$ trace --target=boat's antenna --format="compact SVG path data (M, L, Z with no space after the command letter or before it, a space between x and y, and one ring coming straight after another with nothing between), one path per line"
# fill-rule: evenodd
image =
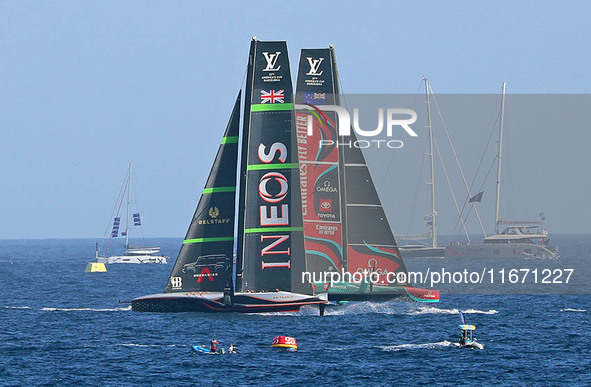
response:
M500 183L501 177L502 155L502 142L504 126L504 110L505 104L506 82L503 82L502 89L501 112L501 117L499 134L498 155L497 173L496 192L495 222L495 232L497 235L499 231L498 227L499 223L500 203Z

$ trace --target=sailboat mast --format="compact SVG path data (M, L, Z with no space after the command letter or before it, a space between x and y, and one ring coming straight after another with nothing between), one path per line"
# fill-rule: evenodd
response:
M127 188L127 192L126 225L125 229L126 235L126 241L125 246L127 250L129 247L128 238L129 240L129 222L130 216L129 218L130 198L131 184L132 168L132 164L130 160L129 165L128 179Z
M430 182L429 182L431 189L431 229L432 247L437 247L437 232L435 199L434 163L433 136L431 114L430 99L429 82L428 78L425 78L426 96L427 113L428 123L429 144L430 172Z
M506 82L504 82L502 86L501 114L499 135L498 148L498 158L497 173L496 192L495 233L498 234L499 230L498 226L499 222L500 204L500 185L501 177L502 155L502 142L504 126L504 116L505 102Z

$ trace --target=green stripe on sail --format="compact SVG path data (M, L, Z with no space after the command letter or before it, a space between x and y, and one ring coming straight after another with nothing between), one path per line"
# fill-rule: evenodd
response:
M305 229L302 227L263 227L259 228L255 228L245 229L244 232L247 233L253 233L272 232L285 232L298 231L302 231Z
M286 164L280 163L282 164L261 164L249 165L247 166L247 170L265 170L286 169L298 169L299 167L299 163L284 163Z
M293 110L294 106L292 103L273 103L269 104L252 104L251 107L251 111L253 112L270 111L282 111Z
M234 241L234 237L212 237L208 238L202 238L188 239L183 241L183 244L201 243L210 242L219 242Z
M221 144L237 144L238 142L238 136L226 136L228 137L223 137Z
M216 187L206 188L203 190L203 194L217 193L224 192L236 192L236 187L234 186L231 186L227 187Z

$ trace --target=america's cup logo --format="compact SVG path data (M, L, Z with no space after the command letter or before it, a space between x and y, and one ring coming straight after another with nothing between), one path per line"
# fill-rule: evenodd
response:
M306 74L306 75L315 76L321 76L323 73L323 71L318 72L320 66L324 58L315 59L311 57L307 57L308 64L310 65L310 70Z
M262 53L266 61L266 67L262 70L268 72L274 71L278 71L281 67L281 65L275 67L278 58L281 53L282 52L276 52L271 54L268 52L264 52Z

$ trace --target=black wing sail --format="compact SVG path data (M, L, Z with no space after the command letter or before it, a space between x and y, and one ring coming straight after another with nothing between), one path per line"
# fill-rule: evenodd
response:
M297 154L291 78L286 42L274 42L252 41L247 76L245 111L245 121L243 126L241 175L237 256L237 274L236 287L238 291L271 291L276 289L311 294L311 288L301 283L301 274L305 265Z
M375 285L408 285L408 283L390 283L397 276L388 273L407 272L395 241L361 149L355 147L356 137L353 131L348 137L338 136L338 120L336 114L330 110L322 111L322 105L340 105L339 82L334 49L324 49L304 49L301 54L296 97L297 106L306 108L296 111L296 125L300 141L298 154L300 160L306 247L307 268L310 272L337 271L374 273ZM378 288L371 286L350 286L353 284L342 284L331 289L328 293L370 293ZM305 136L307 117L312 117L313 131L312 136ZM387 289L383 286L381 291L401 292L401 289Z
M321 278L321 273L334 271L341 272L345 267L345 251L343 251L344 216L341 198L342 186L339 177L342 173L339 163L338 134L336 113L318 110L327 105L339 105L339 93L334 60L334 49L305 49L301 50L295 100L296 104L296 126L298 137L298 153L300 165L300 177L306 253L306 269L315 278ZM312 127L312 134L308 134L309 122Z
M194 291L221 291L232 285L235 205L238 147L240 116L240 94L239 94L213 165L170 277L164 291L164 293Z

